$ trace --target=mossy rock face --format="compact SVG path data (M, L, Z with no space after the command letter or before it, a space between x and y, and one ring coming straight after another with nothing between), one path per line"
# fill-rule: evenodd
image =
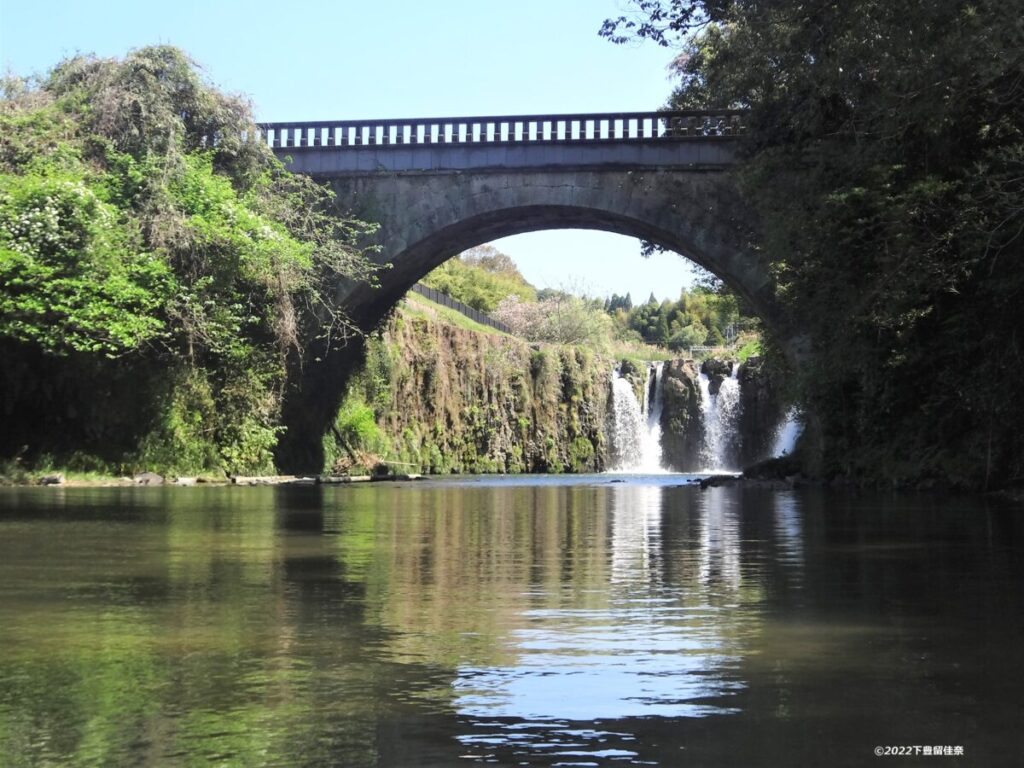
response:
M760 357L752 357L739 367L738 376L741 407L738 424L740 447L740 465L746 466L766 459L770 454L776 430L784 418L787 405L783 398L783 383L776 380Z
M584 349L530 344L509 337L485 334L421 318L403 318L400 312L368 344L366 367L354 377L349 394L339 410L339 422L325 441L325 452L332 456L371 453L367 446L360 445L361 435L370 436L370 430L352 430L352 415L373 408L377 440L373 453L385 461L400 461L426 473L587 472L603 470L606 459L605 421L608 405L608 378L612 363Z
M594 444L588 439L582 436L574 439L570 445L569 450L569 471L576 473L591 471L595 452Z
M626 359L620 360L619 368L619 372L621 376L640 375L642 371L639 365L632 360Z
M700 372L708 376L730 376L732 369L732 362L727 360L721 360L713 358L707 358L701 365Z
M662 376L662 398L663 407L661 419L663 463L673 471L687 472L701 469L701 448L703 444L704 432L700 391L697 382L698 373L691 361L683 360L670 360L665 363Z

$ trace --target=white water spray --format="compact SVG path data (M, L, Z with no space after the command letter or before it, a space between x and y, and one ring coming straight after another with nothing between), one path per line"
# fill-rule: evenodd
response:
M629 381L621 376L617 371L612 374L612 404L610 441L612 453L612 471L629 471L641 462L641 444L640 440L643 422L640 407Z
M738 373L740 365L734 364L729 376L723 380L717 393L711 394L709 377L703 372L699 374L698 382L701 394L701 404L704 428L704 440L702 448L702 461L707 471L734 471L735 458L732 454L732 439L736 431L740 410Z
M777 429L774 438L771 456L777 458L791 454L795 447L796 442L803 430L803 425L800 420L798 409L794 406L789 409L783 421Z
M662 378L663 363L658 362L649 366L642 397L642 404L638 402L631 384L617 372L612 373L612 421L611 426L612 472L648 473L663 473L661 444ZM653 376L653 396L650 394Z

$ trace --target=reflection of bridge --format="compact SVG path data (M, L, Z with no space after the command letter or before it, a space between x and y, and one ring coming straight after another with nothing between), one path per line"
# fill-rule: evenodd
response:
M337 301L362 329L372 329L419 279L449 258L470 247L513 234L553 228L597 229L641 238L684 255L715 274L739 294L786 346L788 339L765 257L750 247L757 220L740 199L727 172L745 128L741 111L716 110L701 112L665 112L278 123L260 125L261 135L292 170L317 177L332 186L338 213L379 223L374 260L390 267L379 275L380 286L338 285ZM295 471L320 470L319 440L334 414L349 364L348 353L326 355L324 350L311 349L300 389L287 397L284 418L289 427L278 459Z

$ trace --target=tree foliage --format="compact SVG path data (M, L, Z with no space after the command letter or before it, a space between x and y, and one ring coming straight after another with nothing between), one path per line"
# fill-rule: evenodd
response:
M529 341L586 346L600 350L608 349L613 337L612 321L604 311L599 301L588 300L563 291L546 290L538 297L539 301L525 302L513 294L502 300L494 313L494 317L509 326L515 334Z
M641 37L682 48L674 63L679 84L669 103L675 107L729 106L750 108L740 182L764 223L761 245L772 261L780 295L813 345L813 364L800 375L808 404L819 419L826 469L902 482L941 478L974 488L1019 481L1024 475L1024 411L1013 374L1023 364L1018 313L1024 285L1021 257L1024 228L1024 22L1018 6L984 0L857 0L841 3L644 0L634 3L635 15L607 22L602 33L611 38Z
M38 85L8 78L0 108L0 338L10 363L1 382L4 411L31 414L12 422L1 450L58 451L92 436L91 447L114 463L129 464L159 455L162 466L175 467L175 454L195 456L190 469L222 467L239 470L269 467L287 362L321 326L346 328L345 318L330 304L328 287L340 277L369 279L370 265L352 245L363 225L326 216L329 193L308 180L289 175L262 142L246 140L256 132L248 103L210 88L184 53L161 45L134 51L121 61L80 55L62 62ZM111 410L124 405L109 385L130 369L125 387L153 385L154 413L137 415L133 439L111 440L94 404L108 397ZM210 448L194 451L187 444L197 442ZM52 411L56 424L41 424ZM31 386L46 377L47 387Z
M509 256L488 245L483 245L469 250L446 262L426 276L422 282L477 310L487 313L494 312L501 300L508 296L515 296L524 301L533 301L536 297L536 290L525 279Z
M658 302L652 293L646 303L634 306L617 295L606 301L605 308L621 325L636 331L645 342L675 350L682 350L698 345L719 345L725 343L730 333L755 328L756 320L742 312L739 302L733 294L723 288L714 289L699 286L681 291L679 300Z

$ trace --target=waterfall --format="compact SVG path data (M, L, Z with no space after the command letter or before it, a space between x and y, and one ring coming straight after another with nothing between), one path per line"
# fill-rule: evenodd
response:
M638 401L629 381L616 371L612 376L612 403L610 439L612 452L611 468L614 472L660 473L664 471L661 465L662 454L661 449L662 376L663 362L650 364L642 395L642 403Z
M798 438L802 432L803 426L797 409L794 405L788 410L783 421L776 430L771 454L772 458L778 458L792 453Z
M723 380L717 393L711 395L710 388L711 381L706 373L700 372L698 382L701 394L701 406L704 428L704 440L702 448L702 460L706 469L710 471L733 471L735 458L732 443L735 435L740 408L738 375L739 363L731 366L730 375Z
M616 371L612 376L612 403L610 440L612 452L612 471L629 471L641 462L641 435L644 430L641 409L629 381Z
M662 467L661 426L661 417L663 408L662 395L662 375L664 363L659 361L652 364L649 369L647 386L644 391L644 413L646 417L646 429L642 437L642 454L640 471L647 473L659 473L664 471Z

